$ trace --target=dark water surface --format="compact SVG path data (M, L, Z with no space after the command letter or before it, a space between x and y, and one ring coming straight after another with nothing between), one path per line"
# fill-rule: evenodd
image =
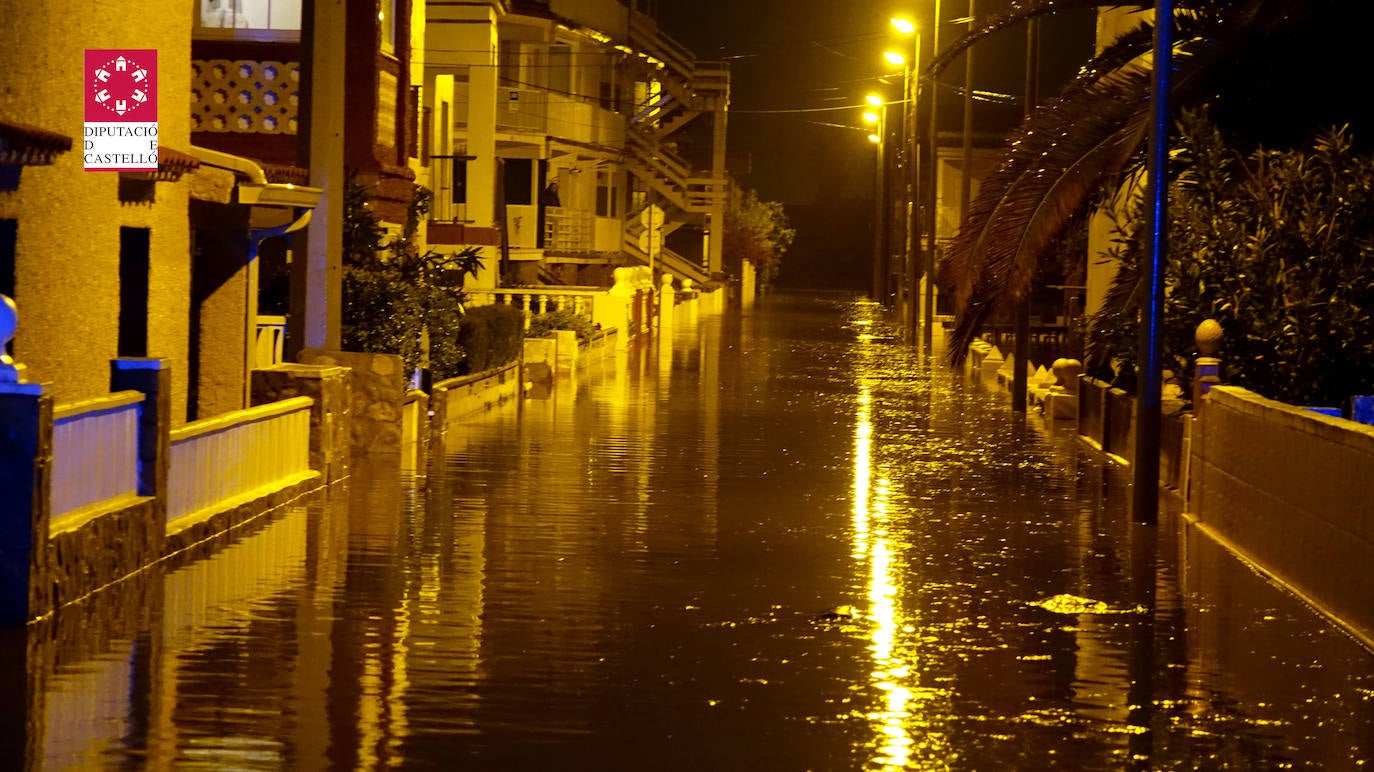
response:
M999 396L920 366L867 304L834 298L778 297L746 313L679 324L671 341L630 355L452 433L424 488L386 461L359 468L347 484L265 520L168 570L151 570L7 641L9 760L35 768L322 769L870 769L1357 768L1374 753L1374 657L1206 541L1184 536L1171 518L1156 529L1129 524L1127 478L1067 437L1054 437L1013 418Z

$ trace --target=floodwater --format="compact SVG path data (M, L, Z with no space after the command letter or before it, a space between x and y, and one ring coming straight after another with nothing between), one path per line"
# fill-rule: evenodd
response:
M5 639L4 768L808 770L894 769L1357 768L1374 754L1374 657L1298 602L1167 516L1157 529L1129 524L1127 478L1074 441L1014 418L1001 396L922 363L895 340L873 306L844 297L774 297L748 312L681 322L671 340L596 366L573 381L453 430L423 485L385 460L358 467L349 482L106 591Z

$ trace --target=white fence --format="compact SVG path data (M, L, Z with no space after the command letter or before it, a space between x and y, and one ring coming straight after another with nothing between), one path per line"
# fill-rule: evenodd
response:
M100 398L56 407L54 411L52 484L51 489L51 517L56 518L79 509L111 500L137 495L138 430L139 411L145 395L136 391L122 391Z
M586 318L594 324L603 321L595 318L594 313L595 297L607 295L607 290L602 288L582 288L560 287L555 288L528 289L506 288L491 290L468 290L466 293L472 305L482 305L503 304L512 305L525 311L527 327L531 316L557 310L567 310Z
M309 475L310 410L315 401L309 397L297 397L192 423L171 432L170 466L167 517L169 523L209 508L231 507L233 499L247 496L270 486L281 486Z

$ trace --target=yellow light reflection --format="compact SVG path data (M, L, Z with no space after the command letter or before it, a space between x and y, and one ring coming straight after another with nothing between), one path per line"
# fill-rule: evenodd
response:
M919 624L901 608L901 586L906 574L903 556L888 539L888 522L894 485L875 454L874 400L868 367L877 370L879 353L866 346L859 349L869 355L860 363L853 461L853 558L868 561L867 592L869 606L866 617L871 625L869 649L873 664L869 683L879 697L867 717L873 728L873 765L884 769L943 768L948 762L946 739L925 715L927 703L941 691L919 686L921 674L915 663ZM913 729L920 732L919 744L912 734Z

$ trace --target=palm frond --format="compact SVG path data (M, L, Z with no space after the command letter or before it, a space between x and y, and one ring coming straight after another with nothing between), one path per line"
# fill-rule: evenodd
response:
M981 41L1003 30L1023 25L1032 19L1072 10L1106 7L1130 7L1145 10L1153 6L1153 2L1104 2L1100 0L1031 0L1013 6L1011 10L981 22L978 27L958 37L935 57L922 74L922 78L937 76L955 61L960 54Z
M1144 139L1148 125L1149 72L1137 67L1107 74L1089 88L1083 88L1056 99L1037 110L1018 133L1002 166L981 184L980 192L941 266L941 284L953 288L958 317L950 356L958 362L987 317L1004 300L1018 300L1028 287L1042 252L1059 234L1065 222L1080 210L1103 179L1120 174Z

